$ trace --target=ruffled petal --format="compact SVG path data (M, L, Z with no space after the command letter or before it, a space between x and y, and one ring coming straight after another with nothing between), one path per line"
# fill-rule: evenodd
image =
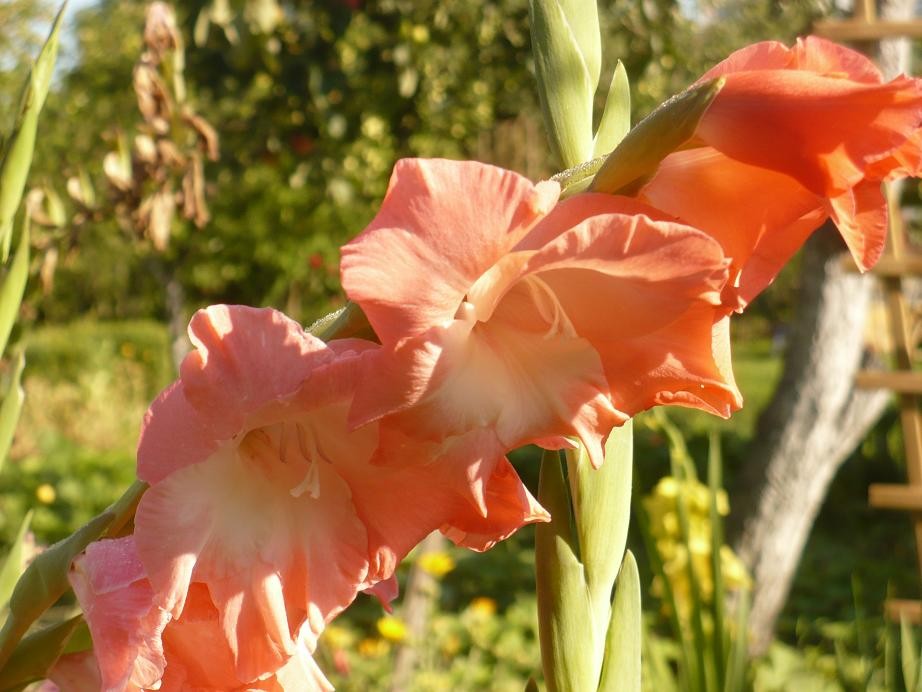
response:
M872 163L899 150L922 124L922 85L916 80L902 77L885 84L863 83L796 70L764 70L727 74L726 83L700 122L697 134L703 141L737 160L791 175L816 195L833 198L859 183Z
M235 653L238 677L247 681L279 667L291 652L292 634L305 616L318 634L327 620L351 602L367 575L367 544L366 528L356 516L349 488L325 461L313 461L308 472L316 474L308 491L298 494L289 477L268 474L257 449L251 451L227 450L205 461L178 471L149 489L138 506L136 526L138 549L163 607L180 616L190 580L207 584L219 610L231 650Z
M864 271L870 269L882 255L886 241L888 225L888 212L887 205L879 180L862 181L852 189L830 199L829 203L831 216L843 237L858 267Z
M170 618L169 613L155 607L154 595L137 552L133 537L94 542L74 562L68 577L82 608L93 640L103 690L120 692L130 686L145 687L156 686L167 664L159 637Z
M790 68L813 72L826 76L845 78L852 81L870 84L883 83L884 77L875 64L864 54L831 41L817 36L809 36L797 39L795 46L790 50L793 60Z
M145 414L142 425L137 453L137 474L140 479L153 485L172 473L191 464L197 463L207 458L218 449L218 443L212 430L201 421L196 411L186 399L181 382L176 382L163 391L152 404Z
M48 672L48 679L36 688L30 688L35 692L99 692L104 689L95 655L92 650L61 655ZM140 688L129 683L125 688L125 692L137 692Z
M457 544L478 551L488 550L499 541L507 538L524 524L551 521L550 515L531 494L523 484L509 461L504 458L496 467L487 485L485 501L487 508L486 517L467 511L454 513L441 528L444 535Z
M385 200L374 220L357 238L342 248L341 272L343 286L349 298L360 304L379 337L385 343L423 332L432 325L452 319L470 286L517 242L555 203L560 190L556 182L533 183L512 172L480 163L439 160L405 159L396 163Z
M731 259L729 289L742 297L741 308L768 285L814 229L820 226L827 215L825 201L787 175L734 160L711 148L697 148L674 153L665 159L652 179L640 192L642 198L686 224L702 230L719 242L726 256ZM725 300L732 304L736 302L725 292Z
M601 444L611 427L626 419L611 407L601 364L589 343L573 334L558 331L565 328L564 321L555 321L553 297L546 294L538 284L521 282L507 292L492 318L486 323L477 321L471 304L461 318L368 356L366 381L357 392L351 414L354 425L394 413L393 422L417 438L434 441L483 428L492 428L506 449L537 439L562 435L579 435L600 461Z
M197 312L190 321L189 336L196 348L186 358L181 367L181 377L186 398L199 414L199 419L211 428L217 439L227 439L241 429L246 418L271 403L292 395L314 368L333 359L334 355L322 341L304 331L301 326L280 312L269 308L260 309L243 306L214 305Z
M359 510L369 528L370 542L379 546L376 572L382 574L392 573L396 563L435 528L441 528L455 542L481 551L512 534L524 524L548 520L548 515L531 496L505 457L503 446L492 431L483 429L433 445L426 445L387 427L389 420L385 418L380 453L388 457L375 466L372 473L356 465L344 472L353 490Z
M696 83L699 83L730 74L744 71L788 69L795 65L796 57L789 48L779 41L763 41L745 47L736 51L706 72Z
M688 310L676 320L656 331L630 338L595 342L612 383L613 404L624 411L638 412L656 405L672 404L697 408L725 418L742 406L742 397L735 383L730 362L728 322L721 309L702 303Z
M798 38L794 47L790 48L777 41L765 41L748 46L736 51L708 71L699 79L698 83L737 72L786 69L807 71L829 77L847 78L852 81L874 84L883 82L882 74L869 58L856 51L817 36L810 36L803 38Z

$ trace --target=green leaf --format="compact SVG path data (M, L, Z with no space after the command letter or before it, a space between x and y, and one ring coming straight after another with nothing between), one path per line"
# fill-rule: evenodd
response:
M631 104L629 82L623 63L619 60L615 69L606 99L605 106L594 141L593 156L601 156L606 155L613 151L629 132L630 126Z
M22 571L24 559L23 550L23 542L31 522L33 513L30 509L24 518L15 539L12 544L0 571L0 611L4 608L8 602L14 587Z
M18 644L33 622L69 588L67 575L72 560L107 529L117 515L110 508L93 519L70 536L54 544L35 558L20 578L13 591L9 604L9 611L0 633L0 669L2 669Z
M2 251L2 260L6 260L9 254L14 218L19 206L31 164L39 115L47 95L57 54L59 33L66 1L60 9L47 39L32 69L23 91L20 112L14 129L8 140L0 165L0 247Z
M606 640L606 650L599 687L599 692L641 692L641 652L642 618L640 580L636 562L632 553L627 550L617 581L613 600L611 617Z
M750 596L747 590L741 590L737 605L735 629L735 635L731 645L726 680L723 688L724 692L741 692L746 689L746 672L748 657L748 620L750 604Z
M538 601L539 635L543 669L548 692L575 692L594 689L598 678L598 669L592 638L592 629L585 625L591 621L591 606L583 568L577 556L576 540L570 521L570 508L567 489L558 452L545 452L542 460L539 484L539 502L551 513L553 521L536 526L536 586Z
M724 612L726 598L722 572L721 551L724 544L723 524L718 505L718 494L722 488L722 459L719 434L715 431L711 431L710 436L708 467L708 483L711 495L709 513L711 528L711 566L713 589L711 604L712 628L712 649L714 653L714 669L718 687L723 687L726 677L726 657L729 647L727 628Z
M558 0L529 0L531 31L539 97L550 142L564 168L570 168L591 158L592 146L593 86L590 74L577 40Z
M906 617L901 614L900 622L901 644L901 653L903 677L905 687L908 692L915 692L920 682L918 672L921 658L915 642L912 626Z
M638 525L653 574L659 578L663 593L662 600L667 610L674 637L678 645L679 653L679 670L685 684L682 689L693 690L692 683L698 679L695 667L697 660L694 648L690 641L686 631L679 618L679 607L670 581L666 573L662 557L659 552L649 524L649 518L639 500L635 505L635 514L638 520Z
M0 408L0 470L4 464L11 446L16 428L20 415L25 396L21 383L21 378L25 363L24 355L20 353L16 361L10 384Z
M72 635L83 620L82 614L71 618L32 633L22 639L5 665L0 668L0 690L5 691L19 689L28 684L45 678L48 671L60 656Z
M567 453L570 487L577 533L580 558L584 568L592 606L594 637L596 642L602 642L609 625L609 611L614 583L622 564L630 519L633 458L633 421L628 421L623 426L613 429L607 440L604 451L604 462L598 470L592 467L587 453L583 448Z
M23 221L21 237L13 260L0 288L0 356L4 353L13 327L17 318L28 277L29 261L30 222L27 214Z
M684 92L673 97L661 105L629 132L607 159L593 180L589 190L598 192L628 194L636 191L655 170L663 159L692 138L702 117L723 86L723 77L690 88Z
M701 585L692 557L691 533L687 497L681 490L676 497L676 509L681 539L689 559L685 561L686 573L689 584L689 598L691 605L690 622L693 638L693 646L692 650L695 660L696 685L695 689L703 691L709 689L707 683L708 663L708 644L704 631ZM680 481L680 487L692 479L694 470L690 457L684 458L671 453L671 472L673 477ZM683 440L681 446L675 444L672 449L684 449L687 456L687 451Z
M600 81L601 65L601 33L599 23L598 6L596 0L557 0L583 58L589 78L590 90L590 95L594 94Z

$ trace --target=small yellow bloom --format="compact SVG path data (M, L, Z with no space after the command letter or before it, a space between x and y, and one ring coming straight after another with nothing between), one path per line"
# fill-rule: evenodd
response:
M388 615L379 619L376 624L379 634L386 640L397 643L404 641L407 636L407 628L405 623L399 618Z
M358 643L358 650L360 655L367 658L378 658L387 654L390 649L390 645L382 639L372 638L365 638Z
M334 624L327 626L322 635L322 639L334 649L344 649L349 648L354 640L353 634L347 629L341 626Z
M497 610L497 605L496 601L488 597L477 597L471 601L469 608L470 610L478 615L486 617L494 615Z
M43 504L50 504L54 502L56 498L56 492L53 486L47 484L42 484L36 488L35 494L38 501Z
M455 568L455 561L447 552L439 551L424 553L418 560L419 566L427 573L436 578L443 577Z
M119 351L123 358L129 359L133 358L136 354L136 350L135 345L129 342L125 342L121 344Z

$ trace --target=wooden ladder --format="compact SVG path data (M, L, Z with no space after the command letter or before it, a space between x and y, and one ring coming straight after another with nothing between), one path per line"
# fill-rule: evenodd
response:
M892 339L896 371L862 371L856 377L856 387L889 389L897 394L904 442L908 484L872 484L869 489L869 504L873 507L907 511L911 513L919 570L922 576L922 409L922 373L912 369L915 346L912 333L912 321L903 286L903 277L922 274L922 255L911 254L907 248L902 216L896 192L888 186L889 224L887 250L873 271L881 280ZM886 21L877 19L875 0L856 0L854 17L849 20L825 20L814 24L814 33L834 40L859 42L869 48L882 39L894 37L922 38L922 20ZM913 622L922 622L922 602L914 600L890 599L885 604L886 617L896 620L906 616Z

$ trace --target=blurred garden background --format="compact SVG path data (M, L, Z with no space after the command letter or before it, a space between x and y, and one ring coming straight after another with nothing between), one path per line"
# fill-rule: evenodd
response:
M67 8L58 67L42 116L28 191L33 220L31 275L14 339L25 356L25 404L9 460L0 475L0 555L13 540L27 511L38 546L61 539L117 498L134 478L134 453L141 416L154 396L174 378L187 318L199 307L219 302L275 307L308 325L344 302L338 283L338 248L369 221L383 195L394 160L407 156L471 158L501 165L540 180L554 173L535 92L526 0L181 0L175 3L185 58L158 65L162 84L143 83L135 69L145 51L143 29L147 3L133 0L83 0ZM898 414L890 406L836 473L824 495L770 646L752 665L751 682L759 690L865 690L910 686L898 667L899 628L882 617L887 595L917 597L919 576L909 515L868 508L869 483L906 481ZM404 585L413 571L418 605L412 622L401 599L390 617L365 596L327 629L317 656L339 690L520 690L539 670L531 526L483 556L437 543L416 552L400 570ZM745 485L759 433L758 419L780 382L790 324L803 302L801 266L796 260L734 325L734 364L746 407L727 422L672 408L666 420L645 414L636 423L636 511L648 515L653 541L645 541L635 520L630 543L642 566L648 666L672 668L678 649L662 584L647 548L679 551L657 527L675 523L675 495L685 493L708 525L707 458L719 439L726 499L727 543L732 546L752 499ZM846 10L824 0L601 0L607 74L620 57L631 80L634 122L736 48L765 38L792 42L817 20ZM0 131L8 132L18 109L19 89L57 7L43 0L2 0L0 4ZM691 460L703 485L670 481L671 459ZM533 489L537 480L537 455L527 448L514 457L517 470ZM868 328L867 356L886 359L886 344L874 338L887 328ZM744 568L728 558L726 580L746 587ZM412 651L410 671L395 681L397 658ZM910 202L919 196L913 183L905 189Z

